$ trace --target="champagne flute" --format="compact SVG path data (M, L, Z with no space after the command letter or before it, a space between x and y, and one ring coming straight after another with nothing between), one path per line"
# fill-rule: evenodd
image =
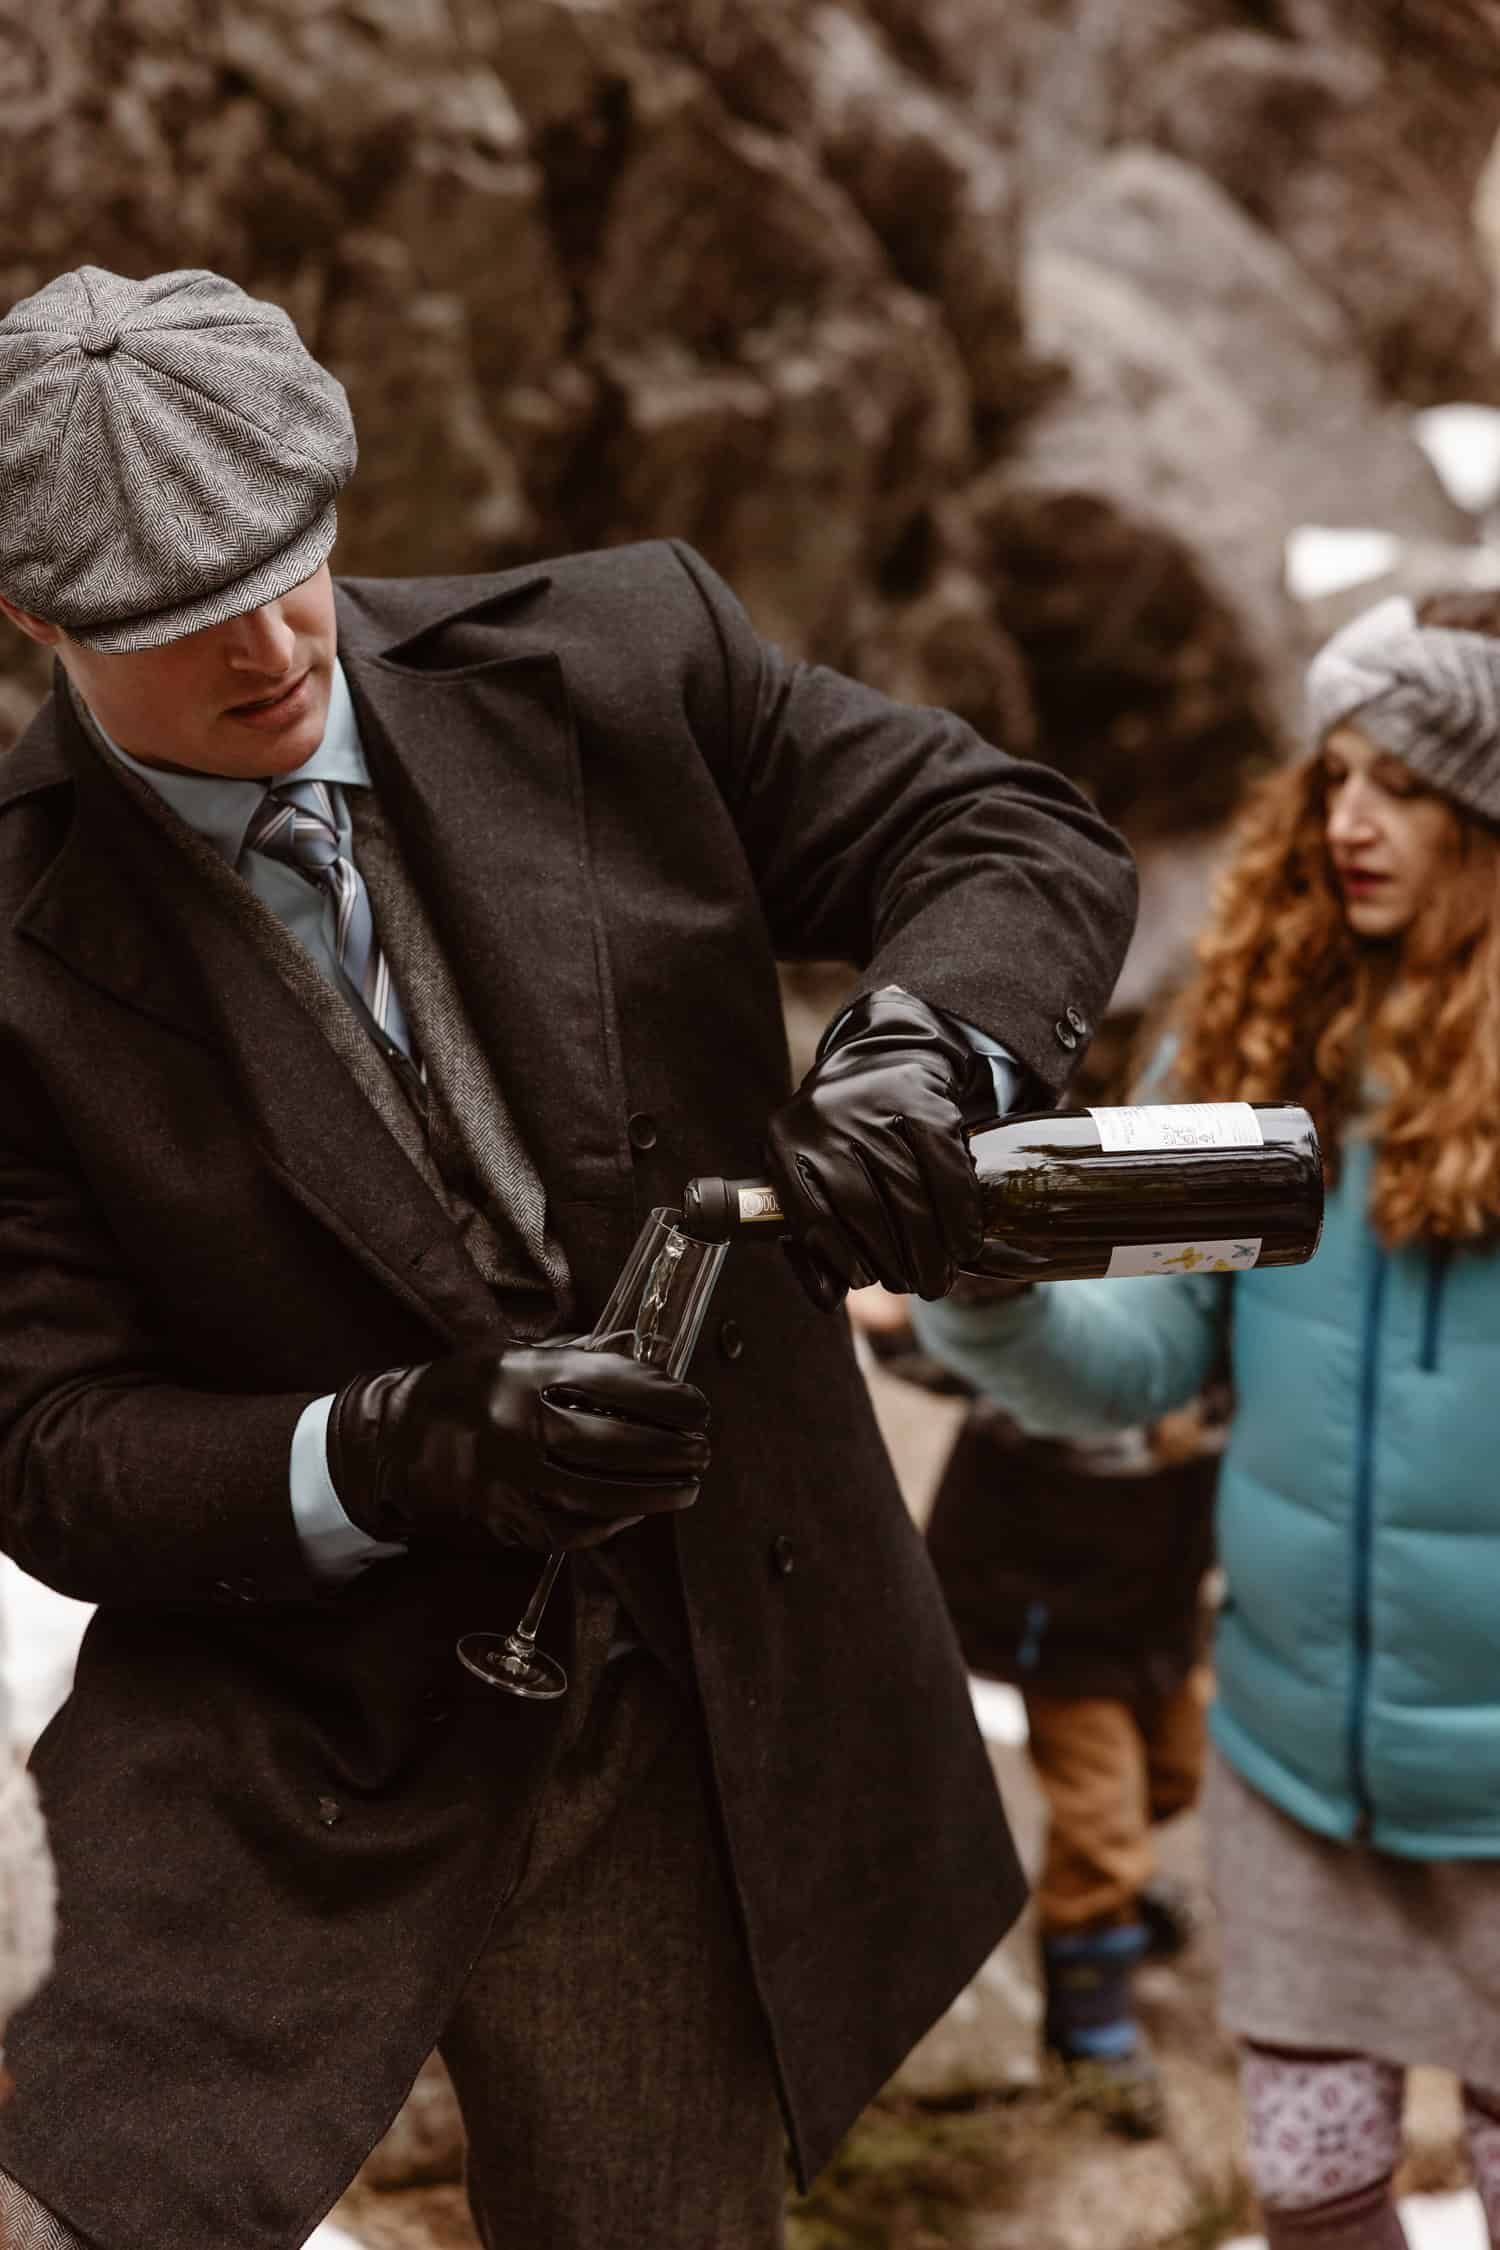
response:
M679 1210L659 1206L650 1212L605 1306L585 1343L587 1349L622 1353L678 1379L686 1374L729 1245L703 1241L683 1232ZM458 1658L469 1671L489 1685L531 1700L553 1700L566 1692L568 1678L562 1666L536 1647L536 1635L567 1551L551 1550L524 1614L509 1633L480 1632L464 1635L457 1644Z

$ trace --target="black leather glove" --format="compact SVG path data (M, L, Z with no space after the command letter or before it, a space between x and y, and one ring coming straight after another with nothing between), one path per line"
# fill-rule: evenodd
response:
M588 1350L573 1340L551 1340L536 1345L468 1350L432 1363L357 1377L337 1393L328 1423L327 1454L331 1479L344 1510L358 1527L383 1541L428 1537L463 1548L490 1541L539 1549L594 1546L644 1515L682 1510L693 1504L708 1461L707 1402L700 1390L618 1353Z
M814 1303L831 1310L850 1289L877 1279L887 1290L936 1299L947 1292L958 1264L977 1253L982 1236L980 1196L962 1128L965 1109L976 1116L993 1107L989 1067L948 1021L910 994L891 986L862 997L839 1023L794 1097L772 1118L768 1131L768 1162L793 1234L787 1252Z

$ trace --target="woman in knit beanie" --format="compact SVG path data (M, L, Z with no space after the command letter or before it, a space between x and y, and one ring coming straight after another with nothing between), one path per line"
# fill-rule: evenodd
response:
M40 1985L51 1966L54 1910L54 1879L34 1784L12 1746L9 1701L5 1685L3 1624L0 1620L0 2099L10 2088L3 2068L3 2037L9 2019Z
M922 1339L1034 1434L1071 1438L1162 1415L1227 1363L1236 1405L1216 1506L1225 1594L1217 1622L1205 1825L1221 1929L1221 2016L1241 2044L1251 2170L1272 2250L1401 2250L1406 2240L1392 2196L1406 2066L1437 2064L1462 2081L1467 2144L1492 2243L1500 2247L1500 596L1381 602L1334 637L1308 671L1308 756L1263 783L1245 813L1182 1013L1171 1091L1197 1101L1300 1101L1317 1117L1330 1179L1323 1243L1304 1269L1060 1284L978 1307L917 1306Z

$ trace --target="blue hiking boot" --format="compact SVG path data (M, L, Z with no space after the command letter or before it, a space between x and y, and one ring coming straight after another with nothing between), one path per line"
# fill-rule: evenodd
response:
M1167 2124L1160 2072L1133 2010L1131 1974L1147 1949L1147 1933L1141 1924L1133 1923L1042 1938L1045 2003L1043 2041L1069 2094L1113 2130L1131 2139L1160 2137Z

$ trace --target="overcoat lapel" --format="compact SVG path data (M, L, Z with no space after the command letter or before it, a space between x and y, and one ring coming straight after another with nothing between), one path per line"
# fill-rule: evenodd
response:
M553 1204L629 1202L631 1174L619 1031L583 806L578 742L561 662L551 649L527 649L488 663L432 672L403 657L402 648L372 653L346 632L343 658L371 770L497 1077Z
M77 818L59 855L27 901L17 926L121 1007L147 1015L233 1070L243 1092L246 1122L265 1162L288 1190L389 1288L445 1336L481 1333L497 1325L493 1300L459 1245L451 1221L388 1131L327 1039L185 852L180 852L101 763L60 692L54 706L66 764L75 779Z

